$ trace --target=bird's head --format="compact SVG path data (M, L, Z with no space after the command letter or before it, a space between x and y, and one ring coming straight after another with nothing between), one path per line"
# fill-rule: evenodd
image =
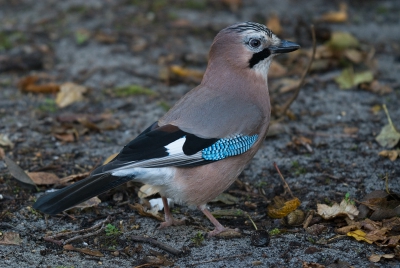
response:
M230 26L220 31L215 38L210 51L210 61L223 62L241 70L246 69L250 69L264 76L267 74L272 58L276 55L282 53L286 53L297 50L301 47L296 43L280 39L269 29L264 25L252 22L245 22Z

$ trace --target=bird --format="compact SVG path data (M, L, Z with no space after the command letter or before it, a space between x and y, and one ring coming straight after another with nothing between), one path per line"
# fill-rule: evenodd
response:
M170 212L167 197L177 202L197 206L216 228L207 234L212 237L232 229L224 227L211 213L206 205L225 190L234 182L262 145L269 127L271 108L267 80L267 75L272 59L278 54L291 52L301 48L296 43L278 38L272 31L262 24L251 22L244 22L231 25L221 30L215 37L210 48L208 64L201 83L182 97L167 113L122 148L119 154L110 162L94 169L88 177L62 189L40 197L33 206L37 210L52 215L59 213L106 191L130 181L135 181L150 185L160 193L164 206L165 221L160 224L160 228L184 224L184 220L175 219Z

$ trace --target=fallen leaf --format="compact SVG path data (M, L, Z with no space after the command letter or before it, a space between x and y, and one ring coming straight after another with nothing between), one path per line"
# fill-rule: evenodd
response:
M0 146L3 147L8 147L12 149L14 146L15 145L11 142L6 134L0 134Z
M174 75L184 78L188 78L195 81L201 81L202 78L204 73L202 71L191 69L184 68L180 66L176 65L173 65L169 67L169 71Z
M136 210L139 214L140 215L147 217L151 217L157 219L159 221L164 221L163 216L162 218L158 212L152 213L147 211L141 204L135 203L134 205L130 204L129 205L130 208Z
M400 133L394 125L391 119L386 106L384 103L383 107L387 116L389 124L385 125L382 129L378 136L376 137L376 141L383 147L392 148L396 146L399 142L400 138Z
M223 217L244 217L248 214L246 212L240 209L228 209L226 210L216 210L212 212L212 214L213 216L218 218Z
M282 29L278 15L276 13L272 13L268 19L267 23L266 24L267 28L269 28L274 34L279 35L282 33Z
M3 160L5 156L5 152L4 152L3 148L0 147L0 160Z
M237 204L239 200L239 198L233 196L227 193L221 193L221 194L216 197L216 198L209 202L221 202L225 204L230 205Z
M282 198L278 196L275 196L273 200L275 204L268 206L268 216L275 219L280 219L286 216L293 211L295 211L301 204L300 200L298 198L294 198L287 201L286 201Z
M52 83L44 84L37 85L36 83L39 79L39 77L37 76L28 76L23 78L19 81L18 85L21 90L25 92L40 93L55 93L59 91L60 90L60 86L56 84Z
M372 254L368 259L372 262L378 262L383 258L388 259L392 259L396 256L393 254Z
M57 95L56 100L56 104L61 108L63 108L75 102L84 100L83 99L83 94L87 92L87 88L83 86L71 82L63 83L60 87L60 91Z
M302 268L324 268L327 266L323 265L317 263L314 263L310 262L302 261Z
M294 90L298 87L300 83L300 79L299 79L283 78L285 79L281 79L279 82L280 89L279 90L280 93L286 93Z
M19 165L6 156L4 156L4 160L12 176L19 181L24 183L27 184L32 185L36 187L36 185L32 180Z
M364 231L360 230L354 230L356 231L351 231L346 234L346 235L354 238L358 241L364 241L370 244L371 244L374 242L365 238L366 234Z
M63 249L66 250L72 251L76 251L87 255L99 257L104 257L104 256L101 252L97 250L93 250L88 248L76 248L70 244L66 244L68 245L64 245Z
M60 179L57 185L66 185L66 183L70 181L75 180L80 181L78 180L83 179L89 176L90 174L90 172L83 172L85 173L76 174L65 177Z
M317 212L322 218L327 219L331 219L336 217L347 216L351 219L352 219L359 214L359 212L356 207L352 204L345 200L342 200L340 204L335 203L331 206L329 206L325 204L317 204Z
M101 203L101 200L96 196L95 196L69 209L76 208L78 208L83 209L96 206Z
M400 153L400 150L384 150L380 152L379 151L378 155L384 157L388 158L392 161L395 161L398 157Z
M138 196L140 199L144 199L145 198L153 195L158 193L159 191L159 189L156 189L158 188L151 185L145 184L140 188L138 192Z
M374 93L382 95L389 94L393 92L393 88L390 87L390 86L379 83L377 80L375 80L370 83L364 83L360 85L360 88L371 92Z
M326 13L321 16L319 20L321 21L333 23L342 23L347 21L348 19L347 8L347 4L343 2L339 4L339 11L333 11Z
M365 56L363 53L358 50L354 49L346 49L345 51L344 49L343 55L348 59L354 63L359 64L364 60Z
M351 34L347 32L333 32L332 31L330 40L326 43L327 46L334 50L343 51L347 49L360 47L359 46L359 41Z
M27 174L32 180L36 185L50 185L59 183L60 180L59 180L58 176L53 173L43 172L28 172Z
M371 82L373 79L373 75L372 71L366 71L358 73L354 73L354 71L352 67L343 70L339 76L338 76L334 79L341 89L350 89L362 83Z
M343 132L346 134L351 135L356 134L359 130L359 128L357 127L344 127Z
M74 133L55 133L53 134L55 138L64 142L74 142L76 139L76 135L75 137Z
M297 137L292 137L292 141L287 144L287 146L292 147L298 148L296 147L301 146L305 147L308 152L313 152L313 150L311 146L312 142L311 139L307 138L303 136L299 136Z
M0 245L20 245L22 241L22 240L19 235L19 233L13 232L4 232L0 237Z

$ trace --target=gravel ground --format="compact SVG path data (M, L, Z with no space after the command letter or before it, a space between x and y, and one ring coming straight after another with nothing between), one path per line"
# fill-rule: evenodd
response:
M311 47L310 38L300 26L308 24L325 12L338 9L339 1L321 1L313 0L302 3L293 0L267 1L244 1L239 10L233 10L218 1L135 1L32 1L26 0L0 1L0 40L7 34L13 42L11 47L0 48L0 134L7 134L15 145L14 149L5 149L6 154L24 169L31 171L46 167L61 177L88 171L120 148L165 113L165 106L170 106L197 83L179 80L166 82L159 78L166 64L175 64L201 70L205 70L208 49L216 32L230 24L248 20L264 22L268 15L275 13L281 20L284 31L281 37L294 39L304 47ZM297 227L288 228L286 232L272 237L268 247L253 247L250 242L252 227L245 218L225 219L220 221L227 226L241 228L243 237L230 239L207 238L200 246L194 246L192 239L210 225L200 212L183 206L176 206L178 217L189 217L188 225L158 230L156 220L141 216L126 205L119 205L112 198L117 191L123 193L123 201L136 202L135 187L120 188L100 197L104 201L96 208L73 213L73 217L45 217L28 209L41 193L22 188L10 176L5 164L0 161L0 192L11 200L1 200L0 232L14 231L20 234L22 241L19 246L0 246L0 267L131 267L146 263L159 252L177 267L242 267L259 265L263 267L302 267L302 261L318 263L330 267L400 267L397 260L387 260L374 264L367 260L372 253L383 254L388 250L347 238L334 239L330 244L320 244L315 241L334 237L335 222L326 222L327 231L316 237ZM382 149L374 138L388 121L382 111L374 115L370 109L377 104L386 104L394 124L400 127L400 53L398 29L400 25L400 1L365 1L347 1L350 17L346 24L315 24L333 30L348 31L355 35L363 45L374 47L379 81L392 85L395 91L384 96L357 89L343 91L332 81L322 82L321 77L328 76L338 70L330 70L326 73L313 73L290 109L297 119L283 121L285 132L268 139L239 179L252 187L262 184L268 198L272 198L281 182L273 166L273 161L278 164L294 195L302 201L302 210L316 209L316 204L327 200L340 202L346 192L358 201L372 191L385 189L385 174L391 191L400 192L400 164L377 156ZM20 78L29 74L46 74L49 79L59 83L71 81L91 88L84 100L62 109L52 110L54 95L24 93L18 90L17 84ZM116 130L90 133L71 143L64 143L55 139L51 130L60 127L56 117L68 113L99 114L109 112L122 123ZM56 233L65 230L77 230L90 227L110 214L113 225L125 228L123 234L116 238L102 236L76 241L74 247L100 247L104 257L93 257L72 251L66 251L53 243L43 241L42 237L49 232ZM243 205L245 196L236 207L251 212L259 226L268 229L281 226L264 215L266 203L261 199L250 200L259 204L255 212ZM134 84L138 84L153 90L158 95L117 97L109 93L109 89ZM132 241L131 235L147 235L180 250L185 249L187 254L179 257L171 255L155 246ZM302 135L312 139L313 153L287 147L293 137ZM4 59L22 57L28 55L13 70L5 69ZM356 137L343 135L344 127L359 127ZM213 211L229 206L212 203L210 207ZM107 40L99 38L99 33L105 33ZM90 33L87 40L81 40L86 33ZM231 189L240 188L236 183Z

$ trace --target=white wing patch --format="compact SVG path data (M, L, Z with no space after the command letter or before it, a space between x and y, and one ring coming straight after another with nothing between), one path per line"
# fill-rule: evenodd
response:
M169 155L173 155L181 153L183 153L183 149L182 149L184 144L186 140L186 138L185 136L179 139L178 139L164 147L166 148Z

